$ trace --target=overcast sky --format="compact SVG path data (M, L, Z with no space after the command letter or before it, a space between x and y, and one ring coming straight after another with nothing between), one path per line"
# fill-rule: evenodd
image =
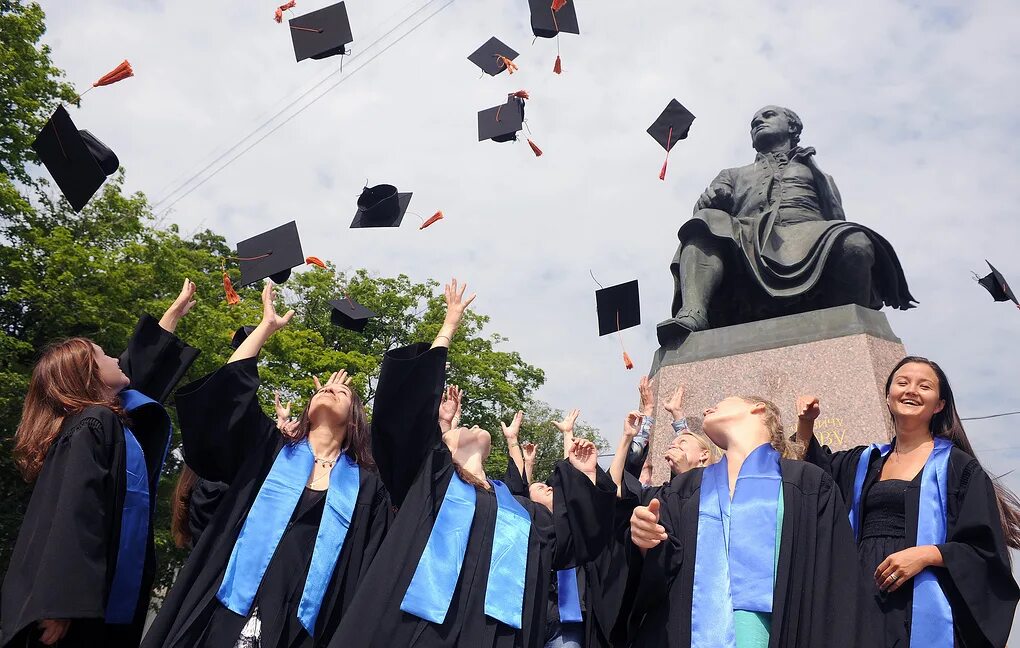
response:
M538 395L560 409L575 407L615 443L623 415L636 404L636 382L655 352L655 323L669 315L672 284L668 269L679 228L702 190L720 169L750 163L749 119L764 104L789 105L805 120L802 144L817 147L817 162L839 185L848 218L876 229L896 247L919 309L887 315L909 352L938 359L953 381L963 417L1020 409L1020 311L993 301L970 277L989 259L1020 288L1020 228L1014 193L1020 169L1017 2L710 2L577 0L581 36L562 35L563 75L553 75L556 40L532 41L526 0L458 0L386 51L379 51L449 0L348 0L355 41L343 73L352 75L282 127L173 207L165 217L187 233L206 226L226 235L230 243L296 218L307 253L388 276L403 272L418 280L459 276L478 292L477 308L526 360L545 369L547 382ZM274 3L250 0L202 2L44 0L54 61L81 88L128 57L137 77L90 93L73 118L115 149L127 171L127 186L157 201L303 91L328 76L299 106L336 82L339 58L295 63L287 26L272 21ZM643 325L624 334L637 370L624 371L616 338L597 338L591 270L603 285L640 279ZM447 219L421 232L410 214L400 230L349 230L357 196L366 180L415 192L409 209L426 217L441 208ZM526 110L533 138L546 154L536 159L525 143L476 142L476 113L523 87L532 94ZM1020 457L1019 416L970 423L967 429L984 465L995 475L1014 469ZM673 149L666 183L658 180L663 151L644 131L673 96L698 116L687 139ZM521 52L518 74L482 78L465 57L494 34ZM327 0L298 0L297 15L322 7ZM404 26L372 47L371 43L410 16ZM1020 491L1020 471L1005 479Z

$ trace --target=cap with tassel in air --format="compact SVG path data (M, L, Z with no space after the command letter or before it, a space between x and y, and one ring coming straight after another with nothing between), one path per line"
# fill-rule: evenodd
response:
M665 150L666 154L659 176L659 180L665 180L667 169L669 154L676 142L687 137L695 116L675 99L672 99L664 110L647 131Z
M626 350L621 332L629 328L640 325L640 302L638 280L628 282L600 289L595 291L599 331L599 335L603 336L618 333L625 366L628 370L633 368L634 364Z

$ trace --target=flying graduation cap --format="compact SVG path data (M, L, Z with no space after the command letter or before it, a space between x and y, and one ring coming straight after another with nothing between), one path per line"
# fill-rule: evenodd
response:
M263 279L268 278L277 284L285 282L289 278L292 269L306 263L320 266L325 265L315 257L304 257L295 220L237 243L237 255L222 259L223 281L227 304L234 305L240 302L240 298L234 288L226 268L227 260L238 261L240 266L240 279L238 287L245 287Z
M666 151L666 156L659 175L660 180L665 180L669 154L676 142L686 138L695 119L694 115L674 98L669 103L660 115L647 130L648 134L652 136Z
M634 365L623 344L622 331L629 328L640 325L640 305L638 281L634 280L625 283L599 289L595 293L599 332L600 337L618 332L623 354L624 364L627 369L632 369Z
M331 324L357 332L363 331L369 319L376 317L376 313L345 295L342 299L333 300L329 302L332 308L331 315Z
M506 103L487 109L478 112L478 137L480 142L489 139L499 142L517 141L517 133L524 128L524 114L525 100L531 98L525 89L513 93L509 94ZM537 158L543 154L541 149L528 137L527 141Z
M481 69L484 73L494 77L506 70L511 76L519 67L513 62L519 55L517 52L494 36L468 56L468 60Z
M529 0L532 29L534 36L542 38L557 38L557 55L553 70L557 75L562 72L561 60L559 52L559 41L558 37L560 32L580 34L573 0Z
M357 211L350 226L352 228L387 227L399 227L406 212L412 196L412 192L400 193L395 186L387 184L382 184L364 188L357 201Z
M1020 309L1020 303L1010 287L1001 273L986 260L986 263L989 267L991 271L988 275L977 279L978 283L984 287L991 295L995 301L999 302L1004 301L1012 301Z
M354 41L345 3L340 2L289 20L288 22L292 38L295 55L298 62L309 58L317 60L346 53L346 45ZM277 8L275 18L276 22L282 22L283 12L294 7L297 3L292 0Z
M87 130L79 130L62 104L56 109L32 143L32 147L75 212L80 212L111 174L116 172L119 167L119 161L115 153ZM134 75L129 62L125 60L110 72L99 79L79 95L79 99L93 88L112 84Z

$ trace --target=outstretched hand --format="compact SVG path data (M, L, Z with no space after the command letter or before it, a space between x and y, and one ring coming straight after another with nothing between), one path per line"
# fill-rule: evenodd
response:
M639 407L640 413L645 416L653 416L654 412L654 398L652 382L647 375L642 376L638 386L640 402Z
M290 322L294 315L294 311L290 310L282 316L277 314L274 301L275 297L275 287L272 281L267 280L263 289L262 294L263 316L261 325L267 327L269 333L273 333L283 328Z
M597 470L598 450L594 443L585 439L575 438L573 441L568 453L568 458L571 465L578 470L586 474L594 483Z
M797 410L798 418L807 421L813 421L817 419L820 414L820 402L818 397L809 395L807 396L799 396L797 400Z
M507 425L500 421L502 432L508 443L516 442L519 434L523 419L523 411L517 411L509 425Z
M352 377L344 370L340 370L332 373L326 383L322 384L317 376L313 375L312 377L316 392L324 389L335 388L342 385L345 386L349 386L352 381Z
M652 499L647 506L639 506L634 509L630 522L632 542L638 547L643 550L651 549L667 539L665 528L659 524L661 502L657 499Z
M458 326L468 306L474 301L477 294L473 293L465 299L465 294L467 287L466 283L458 285L457 278L452 278L450 283L446 284L444 288L444 295L447 311L444 323L449 323Z
M683 410L684 391L684 387L681 383L673 394L664 404L664 408L676 419L680 418Z
M169 332L173 333L180 321L196 304L194 297L197 289L196 284L185 277L180 294L164 313L159 322L160 327Z
M643 420L643 416L641 412L633 411L627 415L625 422L623 433L625 437L631 438L635 437L640 430Z
M570 411L561 421L554 421L553 424L564 436L572 435L580 410L575 408Z
M537 444L531 442L527 442L521 445L524 459L526 465L532 465L536 459L538 448Z
M285 406L281 404L280 394L278 390L274 392L274 408L278 426L282 429L285 423L289 421L291 412L291 401L287 401Z
M444 432L454 428L454 421L459 418L461 407L462 390L456 385L448 385L443 394L441 403L439 409L439 420L441 428Z

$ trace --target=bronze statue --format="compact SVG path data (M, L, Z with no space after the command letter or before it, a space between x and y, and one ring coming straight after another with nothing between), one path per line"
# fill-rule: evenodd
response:
M696 203L693 217L678 230L680 243L670 267L676 283L671 318L657 325L660 344L677 344L691 332L852 303L877 310L886 305L904 310L915 306L896 254L888 241L867 227L846 221L840 196L832 178L820 170L814 160L815 149L798 145L803 126L799 117L787 108L768 106L756 112L751 122L751 139L757 154L753 164L721 171Z

